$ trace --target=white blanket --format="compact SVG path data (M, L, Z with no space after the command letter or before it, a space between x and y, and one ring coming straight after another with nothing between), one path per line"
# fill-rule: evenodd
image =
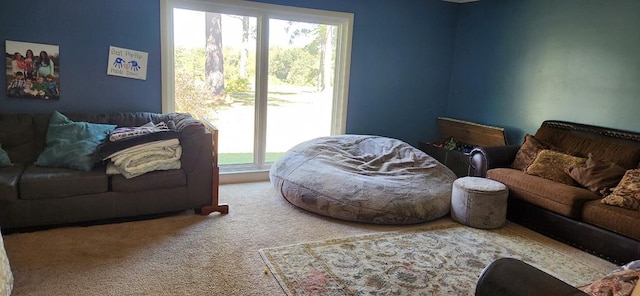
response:
M182 149L179 143L178 139L169 139L171 140L156 141L135 146L115 153L109 156L111 160L107 167L107 174L121 174L127 179L135 177L154 170L160 170L179 169L181 166L180 160Z
M10 265L4 246L2 235L0 233L0 295L4 296L5 295L9 296L12 293L14 280L12 271L11 270Z

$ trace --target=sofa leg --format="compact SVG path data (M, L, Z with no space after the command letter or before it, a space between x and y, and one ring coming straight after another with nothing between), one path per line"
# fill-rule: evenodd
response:
M228 214L229 209L227 204L219 204L217 205L213 205L203 206L200 210L200 214L203 215L208 215L213 212L219 212L222 214Z
M229 206L226 204L219 204L219 168L214 162L212 189L212 204L203 206L200 210L200 215L208 215L213 212L219 212L222 214L228 214L229 210Z

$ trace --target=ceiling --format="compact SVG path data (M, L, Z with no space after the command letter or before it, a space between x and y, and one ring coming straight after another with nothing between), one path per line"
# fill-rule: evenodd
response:
M443 1L449 2L460 3L464 3L473 2L480 1L478 0L444 0Z

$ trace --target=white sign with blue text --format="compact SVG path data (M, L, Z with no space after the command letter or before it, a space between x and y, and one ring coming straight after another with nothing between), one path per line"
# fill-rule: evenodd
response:
M148 53L134 50L110 46L109 51L109 57L107 71L107 75L119 76L129 78L146 80L147 66Z

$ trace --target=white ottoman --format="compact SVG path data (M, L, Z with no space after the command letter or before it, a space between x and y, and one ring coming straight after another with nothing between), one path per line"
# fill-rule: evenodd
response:
M451 216L453 220L465 225L477 228L488 229L492 229L501 227L505 224L506 220L508 189L505 185L497 181L489 179L477 177L462 177L453 182Z

